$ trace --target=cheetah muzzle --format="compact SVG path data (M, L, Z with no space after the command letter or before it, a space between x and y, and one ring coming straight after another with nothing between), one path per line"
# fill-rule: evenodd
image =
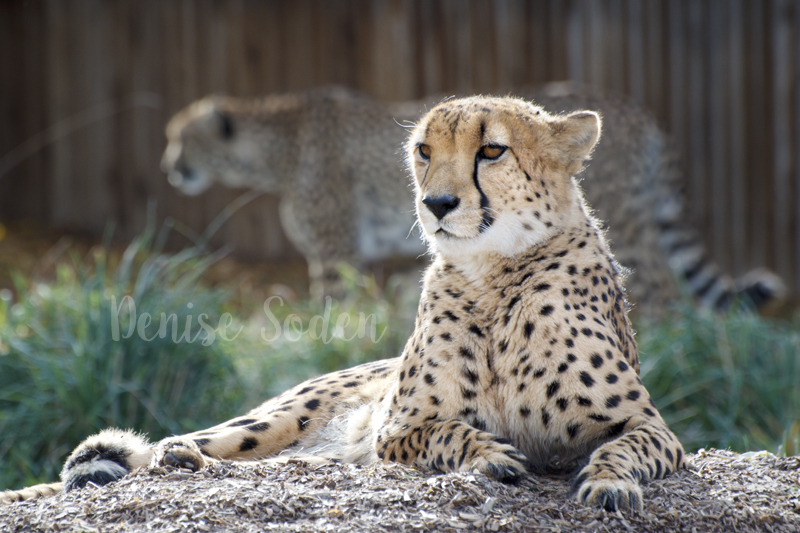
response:
M600 118L591 111L556 116L520 99L475 97L448 101L432 109L414 128L407 145L407 161L414 178L417 214L434 260L426 272L414 330L399 358L371 363L312 379L267 402L243 416L203 431L168 439L154 445L131 433L109 429L84 441L69 458L61 476L67 488L118 479L139 465L174 465L195 470L217 460L261 460L300 450L327 459L362 463L396 461L438 472L478 471L498 480L515 481L527 471L545 471L556 465L580 465L570 494L580 503L612 510L643 507L641 484L667 475L684 465L683 448L661 418L639 378L639 363L618 268L595 221L589 216L575 178L600 137ZM3 494L6 501L53 492L59 484Z

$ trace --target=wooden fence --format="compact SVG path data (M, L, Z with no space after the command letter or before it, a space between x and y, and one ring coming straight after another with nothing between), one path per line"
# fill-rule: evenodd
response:
M738 274L754 266L769 265L800 291L800 2L789 0L494 0L234 0L227 2L212 0L32 0L0 2L0 219L26 218L64 229L98 233L113 219L124 237L142 230L148 200L157 199L159 217L171 216L199 232L241 191L219 189L198 198L183 198L170 188L157 166L164 146L163 127L170 115L197 97L213 92L249 96L334 83L354 87L386 100L412 99L432 93L485 92L567 78L627 93L653 111L678 142L686 171L686 187L692 201L691 214L705 236L712 256L728 271ZM277 259L296 256L280 230L273 198L262 198L240 211L222 230L217 241L235 244L240 253Z

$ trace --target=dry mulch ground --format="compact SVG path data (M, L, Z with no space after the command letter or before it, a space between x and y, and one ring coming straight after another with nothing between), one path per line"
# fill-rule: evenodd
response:
M364 466L345 464L314 465L297 460L284 464L218 464L194 474L173 470L139 471L112 485L0 507L0 531L190 531L415 531L573 531L800 532L800 457L780 458L764 453L741 455L726 451L702 451L689 456L689 468L645 487L643 513L612 513L580 506L567 499L568 482L528 475L519 485L506 485L477 474L432 475L400 464Z

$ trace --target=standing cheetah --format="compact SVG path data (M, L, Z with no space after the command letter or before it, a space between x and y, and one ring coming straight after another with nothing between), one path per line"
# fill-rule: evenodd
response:
M424 253L424 244L410 233L414 220L409 189L396 150L406 133L400 125L418 120L430 102L438 102L442 97L429 97L417 102L384 103L345 88L325 87L302 92L270 95L262 98L209 97L194 102L172 118L166 128L168 143L161 163L170 183L189 195L200 194L216 182L229 187L253 187L280 195L279 216L287 236L308 262L311 292L315 297L342 292L337 267L341 261L358 267L396 257L415 258ZM542 87L517 89L515 94L559 112L594 108L604 116L604 145L582 175L586 200L609 226L607 236L621 265L631 270L625 281L634 313L651 318L661 317L670 302L680 296L678 277L703 306L725 310L734 298L743 295L757 306L771 305L785 297L786 288L778 277L762 268L734 280L712 262L696 229L691 225L681 188L682 171L667 136L648 113L626 99L563 83L551 83Z
M415 329L400 357L322 376L302 384L242 416L201 432L166 439L154 445L129 432L109 429L84 441L68 459L62 474L64 489L78 488L90 481L101 485L124 476L130 469L149 464L181 466L195 470L216 460L258 460L293 450L350 462L396 461L440 472L476 470L502 481L515 481L527 471L578 468L572 494L581 503L611 510L642 507L641 482L662 477L684 466L683 448L661 418L638 376L639 364L617 266L596 224L588 214L575 178L600 136L600 118L588 110L557 116L521 99L475 97L445 102L432 109L413 130L407 145L408 164L414 176L417 215L434 259L426 273ZM53 492L62 486L57 484L4 493L7 501Z

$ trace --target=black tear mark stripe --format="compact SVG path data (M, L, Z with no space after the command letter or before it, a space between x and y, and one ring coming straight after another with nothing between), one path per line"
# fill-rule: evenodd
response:
M494 221L494 217L489 209L489 202L488 198L480 186L478 176L478 170L480 158L478 152L475 156L474 163L473 178L473 182L480 195L480 206L483 214L480 226L479 227L479 233L482 233L492 225Z

